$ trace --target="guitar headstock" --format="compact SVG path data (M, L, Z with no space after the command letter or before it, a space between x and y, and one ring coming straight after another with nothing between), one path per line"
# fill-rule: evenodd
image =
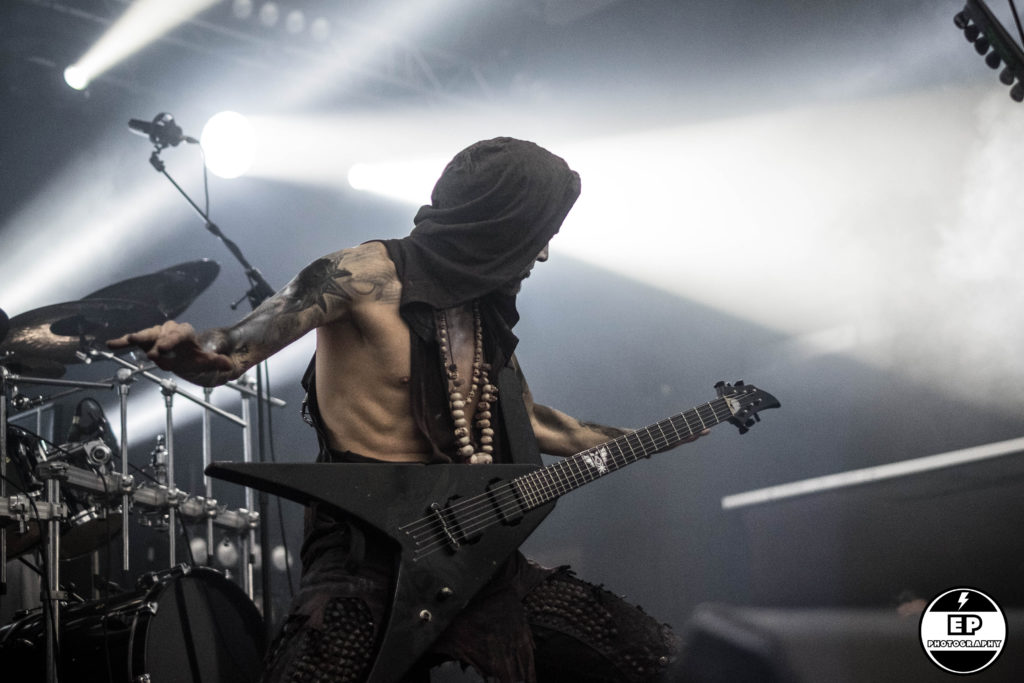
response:
M780 407L780 403L774 396L751 385L747 385L742 381L738 381L733 385L720 380L715 386L718 396L726 401L732 416L729 421L737 426L741 434L747 432L760 418L758 413L763 410Z

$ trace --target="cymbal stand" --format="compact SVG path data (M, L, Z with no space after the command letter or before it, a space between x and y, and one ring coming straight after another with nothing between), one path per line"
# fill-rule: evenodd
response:
M203 469L205 482L205 495L208 506L213 500L213 479L205 475L206 469L212 461L212 452L211 435L212 431L211 416L209 411L203 410L202 415L202 447ZM206 557L203 564L208 566L212 564L214 549L214 515L208 515L206 521ZM213 389L205 386L203 390L205 401L210 402Z
M45 549L47 556L47 584L43 597L43 623L47 624L46 633L46 683L54 683L58 680L57 671L60 636L61 610L66 597L60 586L60 519L52 516L47 522L47 529ZM61 503L60 479L52 478L46 480L47 500L52 510Z
M6 367L0 365L0 499L7 499L7 463L8 459L7 432L8 426L7 403L8 398L7 393L8 378L10 374ZM6 526L0 526L0 598L6 594L8 581L7 572L7 558L6 554L7 538Z
M134 373L127 368L119 368L116 374L119 398L120 418L120 440L121 460L120 489L122 493L122 570L126 578L130 570L129 513L133 483L133 477L129 473L129 457L127 423L127 404L130 386L134 379Z
M243 587L250 599L254 599L254 572L256 540L255 529L250 529L243 543L245 570ZM243 462L251 464L253 457L251 427L247 426L243 431ZM248 425L252 425L251 414L252 397L244 394L241 400L241 408L242 416ZM245 508L250 511L254 509L254 494L252 488L245 487ZM249 375L245 375L237 382L241 385L251 389L255 383ZM266 566L262 570L267 571Z
M161 391L165 399L166 421L165 445L167 453L166 479L168 510L168 541L169 567L176 567L177 507L179 500L176 484L174 466L173 409L174 395L177 388L176 383L172 380L164 380L161 384Z

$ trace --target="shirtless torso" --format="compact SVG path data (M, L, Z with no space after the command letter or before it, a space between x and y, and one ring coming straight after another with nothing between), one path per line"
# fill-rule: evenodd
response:
M324 256L307 266L287 286L234 326L208 330L198 335L189 324L170 322L110 341L111 348L139 345L157 365L197 384L211 386L231 380L313 329L317 333L316 373L321 378L342 377L344 382L317 382L317 399L332 448L352 451L380 460L398 462L427 462L432 450L416 426L409 409L410 347L409 331L399 312L401 286L394 266L381 242L372 242ZM582 422L556 410L534 403L527 387L523 396L542 453L567 456L628 431ZM469 306L445 310L454 361L459 368L471 368L473 351L473 319ZM529 275L529 268L509 287L518 291L519 281ZM547 249L538 254L537 261L547 260Z

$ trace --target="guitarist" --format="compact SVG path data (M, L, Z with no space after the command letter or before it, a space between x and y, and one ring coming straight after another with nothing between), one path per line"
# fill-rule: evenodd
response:
M330 254L308 265L284 288L235 325L197 333L190 325L171 322L110 341L111 348L141 347L157 365L195 383L210 386L229 381L315 328L317 351L303 381L308 393L304 413L319 435L319 461L448 463L539 462L538 452L567 457L628 431L590 424L534 402L515 358L516 293L534 265L547 260L548 246L579 194L581 181L562 159L534 144L506 137L470 145L448 164L406 239L371 242ZM668 628L606 590L578 580L568 568L544 569L515 553L444 633L406 680L426 682L430 665L453 659L501 682L545 680L636 681L656 679L672 660L675 638ZM265 682L364 681L373 662L373 648L386 621L393 561L380 533L325 505L310 505L306 512L302 584L290 613L268 654Z

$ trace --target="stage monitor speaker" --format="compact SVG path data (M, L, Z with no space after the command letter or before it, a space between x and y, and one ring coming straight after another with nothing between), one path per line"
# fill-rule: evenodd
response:
M929 658L919 640L919 615L901 617L893 610L857 609L773 609L704 605L695 610L683 632L683 650L668 679L675 683L876 683L901 681L948 683L958 677L939 668ZM1012 612L1007 615L1008 640L998 658L990 667L965 678L982 683L1000 683L1020 680L1024 669L1024 638L1013 634L1024 634L1024 612Z

